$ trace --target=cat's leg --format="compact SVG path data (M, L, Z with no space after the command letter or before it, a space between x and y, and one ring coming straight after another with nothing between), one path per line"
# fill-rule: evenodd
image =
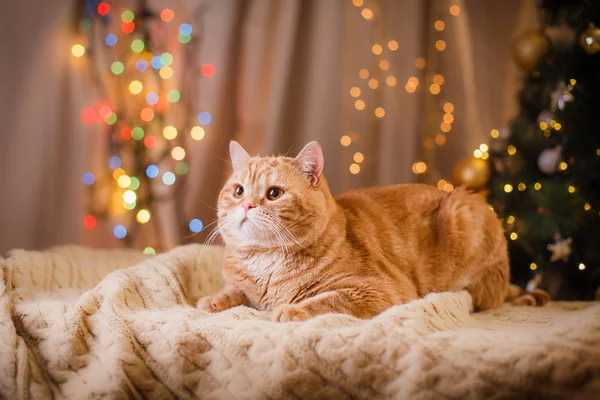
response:
M217 293L215 295L207 296L200 298L197 303L197 307L211 313L219 312L231 308L241 305L249 306L249 301L245 294L233 284L226 284L226 286Z
M369 318L379 314L386 309L394 305L393 301L373 292L366 292L357 288L345 288L322 293L295 304L283 304L275 308L272 315L272 320L280 322L295 321L303 321L315 316L330 313L342 313L352 315L359 318Z

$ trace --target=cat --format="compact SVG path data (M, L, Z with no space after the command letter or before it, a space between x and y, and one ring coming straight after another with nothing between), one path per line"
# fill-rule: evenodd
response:
M476 310L484 310L500 306L505 300L521 304L543 304L549 299L545 292L526 293L518 287L509 285L509 262L506 241L502 225L483 197L460 188L447 192L422 184L408 184L352 190L333 198L323 173L324 161L322 149L317 142L309 142L296 157L251 157L237 142L231 141L230 150L233 172L220 193L218 200L218 227L225 244L223 273L226 283L221 292L200 299L196 305L207 312L217 312L241 305L272 312L272 319L279 322L302 321L325 313L345 313L363 319L372 317L395 305L403 304L435 292L468 290Z

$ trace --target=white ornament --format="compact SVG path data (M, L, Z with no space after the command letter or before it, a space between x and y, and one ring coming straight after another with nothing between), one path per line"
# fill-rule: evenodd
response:
M560 260L567 262L569 258L571 252L571 248L572 238L562 239L561 240L559 236L555 235L555 243L547 245L547 249L552 252L552 256L550 257L550 261L553 262Z
M555 173L558 165L562 157L562 147L560 145L552 149L546 149L540 153L537 164L539 169L544 173L548 175Z

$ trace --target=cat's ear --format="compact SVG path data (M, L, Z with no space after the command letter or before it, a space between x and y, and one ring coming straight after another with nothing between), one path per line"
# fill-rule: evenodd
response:
M232 164L234 171L237 170L247 163L251 157L241 145L237 142L232 140L229 147L230 155Z
M315 141L308 143L297 156L294 161L297 167L299 168L301 172L307 176L313 185L318 185L321 180L324 166L324 158L321 146Z

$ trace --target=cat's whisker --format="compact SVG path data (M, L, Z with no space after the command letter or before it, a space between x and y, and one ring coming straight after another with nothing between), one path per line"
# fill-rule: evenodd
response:
M196 235L206 230L207 228L216 223L218 223L218 219L210 223L205 226L199 231L185 237L183 238L186 239L187 239Z

